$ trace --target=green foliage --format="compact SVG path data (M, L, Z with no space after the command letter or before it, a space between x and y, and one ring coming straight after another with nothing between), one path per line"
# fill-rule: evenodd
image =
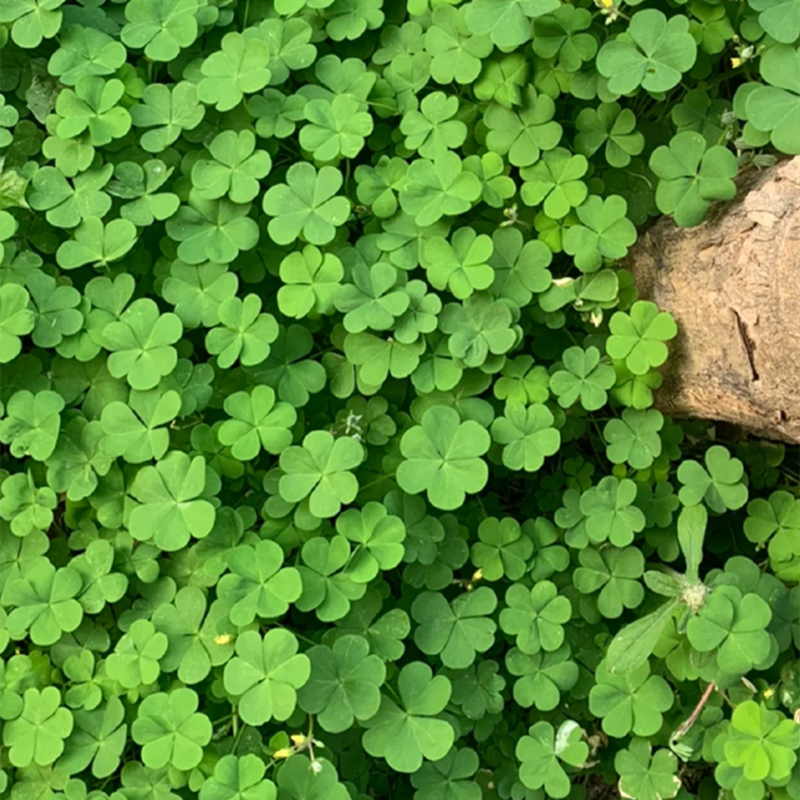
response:
M709 423L672 420L652 407L679 330L669 311L643 299L621 264L649 219L662 213L689 227L735 196L738 175L800 150L800 15L797 0L714 2L500 0L0 0L0 721L0 792L12 800L535 800L611 796L647 800L799 800L800 502L796 448L735 441Z

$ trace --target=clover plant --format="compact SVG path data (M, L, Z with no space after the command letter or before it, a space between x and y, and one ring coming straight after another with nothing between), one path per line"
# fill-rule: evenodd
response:
M628 0L0 0L0 748L0 793L11 800L598 800L800 800L800 481L796 449L732 438L709 423L672 419L653 406L680 329L668 311L641 297L623 263L643 225L659 214L693 227L737 194L737 175L800 152L800 7L797 0Z

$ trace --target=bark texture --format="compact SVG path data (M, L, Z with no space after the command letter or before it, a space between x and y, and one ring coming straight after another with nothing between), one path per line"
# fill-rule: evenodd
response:
M680 330L664 372L664 386L655 394L658 408L675 416L686 416L731 422L758 436L795 443L800 442L800 156L763 171L750 173L740 185L737 199L714 209L712 216L696 229L679 229L668 219L659 220L640 239L624 265L633 272L641 298L652 300L675 316Z

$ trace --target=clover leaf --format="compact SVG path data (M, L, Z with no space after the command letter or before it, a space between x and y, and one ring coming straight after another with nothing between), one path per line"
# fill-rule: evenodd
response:
M697 49L694 39L688 31L690 22L685 16L679 15L668 18L661 12L655 9L646 9L633 14L626 35L604 44L597 56L597 68L601 75L609 79L608 86L609 91L618 94L628 94L641 85L646 90L652 92L665 92L680 83L682 74L691 69L697 57Z
M669 145L657 148L650 157L650 167L660 180L656 192L656 203L662 212L672 214L677 224L683 226L691 226L699 224L707 214L711 201L731 200L735 195L736 187L732 179L738 173L738 165L734 155L724 147L717 145L709 148L704 138L699 133L684 131L672 138Z
M217 311L220 325L210 330L206 336L205 342L208 352L216 356L219 367L228 368L238 360L245 366L252 366L264 362L270 354L272 344L278 338L279 328L275 319L270 313L261 313L262 301L256 294L248 294L242 299L236 296L228 297L219 304Z
M534 706L541 711L550 711L558 706L561 696L576 685L579 674L578 665L570 659L570 649L566 643L553 652L541 652L531 655L527 654L516 648L510 649L506 655L506 666L510 674L519 677L514 683L513 696L516 703L526 708Z
M662 451L662 442L659 433L664 423L663 415L653 408L646 411L634 409L624 409L621 419L612 419L605 426L603 434L607 443L606 454L610 461L616 464L627 463L635 469L645 469L653 464L654 460L660 456Z
M215 514L214 506L202 496L206 486L206 461L201 455L192 459L182 451L172 451L154 466L145 466L136 475L130 489L132 496L141 503L132 510L129 521L129 528L134 538L141 541L152 539L159 548L169 551L179 550L187 544L192 537L203 538L208 535L213 526Z
M261 90L269 83L271 76L269 65L270 55L268 45L261 38L247 38L240 33L230 32L223 37L219 49L204 59L201 68L202 79L197 85L197 96L203 103L215 105L217 111L228 111L236 107L242 100L245 94L251 94Z
M144 48L144 55L151 60L167 62L177 58L181 49L189 46L197 39L198 29L196 15L198 8L197 0L169 0L165 3L157 3L152 0L131 0L125 7L125 15L127 23L119 34L127 46L135 48Z
M704 653L717 649L717 662L721 670L734 675L742 675L766 659L770 650L770 637L766 630L772 615L769 605L755 593L743 594L736 586L718 586L707 598L697 615L691 618L687 625L687 635L692 646L697 650Z
M390 767L399 772L414 773L421 767L424 757L432 761L437 761L446 755L453 743L454 737L452 729L446 721L436 718L444 709L451 696L452 688L449 680L441 674L434 677L431 668L422 662L410 662L400 670L397 680L398 692L402 707L382 693L380 708L373 717L363 723L367 729L362 738L362 746L371 755L385 758Z
M576 210L580 223L569 227L565 233L563 244L565 252L574 257L576 267L583 272L593 273L600 269L603 264L603 259L618 260L626 255L630 246L636 241L636 232L633 224L627 216L627 202L619 195L612 195L603 200L596 196L588 197Z
M644 800L666 800L675 796L681 787L681 779L676 775L678 765L676 755L662 748L651 755L651 745L646 739L634 738L626 749L619 751L615 757L614 766L620 777L619 785L621 793Z
M415 222L422 227L433 225L444 216L460 214L469 210L473 202L477 201L481 194L481 185L477 176L465 169L463 163L457 154L451 151L447 151L436 156L433 160L417 159L412 162L408 171L406 185L400 190L399 199L401 208L414 218Z
M555 104L547 94L539 94L531 84L525 93L521 107L517 110L509 109L500 104L490 105L484 116L484 122L489 131L486 144L495 152L508 156L510 163L519 167L526 167L535 164L539 159L541 152L553 150L560 141L563 131L561 125L552 119L555 113Z
M379 708L381 700L380 686L384 683L386 672L385 665L378 656L369 654L369 642L362 636L347 635L337 639L331 648L324 646L315 646L307 652L311 665L310 680L299 690L298 703L308 713L315 714L322 728L332 733L339 733L351 727L355 719L363 721L374 716Z
M800 118L800 78L797 71L800 66L800 51L787 44L781 44L770 48L764 54L760 61L759 67L761 75L769 85L758 87L747 96L746 103L747 117L759 131L769 131L770 139L774 146L783 152L794 154L800 153L800 138L797 133L798 128L797 123Z
M478 537L480 541L473 543L471 550L471 559L473 564L481 570L485 579L489 581L496 581L505 576L514 581L519 580L527 570L527 561L533 553L534 548L532 540L524 534L518 522L510 517L499 519L491 517L482 521L478 528Z
M516 636L516 645L524 653L533 655L542 650L549 652L557 650L564 641L564 631L563 626L571 617L571 603L565 596L559 596L555 585L549 581L540 581L531 590L519 583L512 584L506 592L505 600L507 607L502 610L499 618L500 626L506 633Z
M489 263L493 250L492 239L486 235L478 236L472 228L460 228L454 233L450 242L443 237L433 237L425 243L424 258L429 283L438 290L448 289L457 299L465 299L477 291L488 289L494 281L495 273Z
M567 720L561 724L557 732L549 722L541 721L530 727L527 735L518 740L515 751L516 756L520 763L519 777L523 784L530 789L543 789L550 798L564 798L569 794L570 782L562 763L577 767L585 762L589 753L588 745L581 740L582 730L575 721Z
M644 148L645 142L644 136L636 128L636 117L631 109L623 109L617 102L603 102L596 108L586 108L581 110L576 120L576 127L580 131L575 138L575 147L578 152L589 158L605 144L604 155L606 161L611 167L622 168L629 166L632 157L640 154Z
M311 152L316 160L321 162L332 161L339 157L353 158L363 149L366 137L373 131L373 121L370 114L361 110L361 104L353 98L346 96L337 96L330 102L324 99L312 99L304 107L305 119L308 123L300 131L300 144L302 148Z
M599 590L597 601L599 613L608 618L617 618L622 615L624 608L637 608L645 598L644 588L639 581L644 572L644 557L641 551L635 547L618 548L614 547L605 547L599 550L587 546L579 552L580 567L573 572L573 583L582 594L591 594Z
M269 236L278 244L290 244L301 235L311 244L324 245L333 240L337 227L345 224L350 212L350 203L348 199L337 194L343 183L341 172L333 166L323 166L318 172L311 164L299 162L292 165L286 173L286 183L273 185L264 196L263 204L264 212L273 217L268 226Z
M421 651L429 655L439 655L444 665L453 669L465 668L474 662L477 652L484 652L492 646L497 623L487 618L496 609L497 599L495 593L487 587L480 587L474 591L462 594L449 603L442 594L434 592L424 592L415 599L411 609L412 617L419 625L415 633L415 642Z
M311 663L307 655L297 653L298 643L294 635L284 629L277 628L271 630L262 638L257 631L249 630L241 634L236 640L236 656L226 664L224 671L224 683L226 691L238 697L239 712L243 720L250 725L261 725L271 720L284 721L290 717L296 706L297 692L310 678Z
M650 368L660 366L667 359L668 351L665 342L674 338L677 334L677 327L671 315L667 312L660 312L654 303L647 301L636 301L628 313L619 311L612 316L609 325L611 333L606 345L608 354L615 359L624 359L626 367L635 375L645 375Z
M309 497L309 509L314 516L321 518L333 517L340 511L341 505L351 503L358 491L358 481L352 471L362 463L364 455L362 446L356 441L347 437L335 438L326 431L313 431L306 435L301 446L292 446L281 452L280 463L283 474L279 483L281 498L293 504Z
M57 496L48 486L37 487L31 473L18 473L5 478L0 489L2 493L0 500L0 517L10 522L10 530L16 536L23 537L36 530L47 530L53 521L53 511L57 504Z
M620 480L613 476L606 476L596 485L582 494L580 500L580 511L586 518L585 529L589 539L597 543L609 540L615 547L625 547L633 541L635 534L645 528L645 516L639 508L633 505L636 497L636 487L632 480L626 479Z
M447 510L457 508L463 503L466 494L479 492L487 482L488 470L481 457L489 449L490 439L486 430L476 422L469 420L461 422L458 412L450 408L440 406L429 409L422 418L421 424L410 429L401 437L400 448L404 459L397 470L397 482L403 490L414 495L426 490L429 502L438 508Z
M226 446L230 446L233 457L243 461L250 460L256 457L262 448L276 456L292 443L291 427L295 424L297 416L293 407L286 403L276 402L274 390L267 386L255 386L251 393L239 392L226 398L224 405L226 413L232 418L225 421L219 431L219 441Z
M60 705L61 697L59 690L53 686L47 686L41 690L34 688L27 689L23 696L23 706L19 716L5 724L3 734L3 745L9 747L8 756L11 764L16 767L26 767L33 763L42 766L50 765L60 756L64 749L64 741L72 731L74 723L72 712Z
M326 314L331 312L344 275L344 269L339 258L329 253L324 254L314 245L306 245L302 251L295 251L282 260L280 267L280 277L284 284L278 291L277 299L280 312L292 318L301 319L311 312L318 314Z
M146 619L140 619L133 622L124 636L120 638L113 653L108 657L106 666L109 676L126 689L133 689L154 684L160 673L159 659L165 655L169 643L166 635L156 629L152 622Z
M360 509L348 509L336 519L336 531L356 545L347 565L346 574L356 583L368 583L382 571L391 569L402 561L404 553L403 541L406 535L405 527L400 518L388 514L384 506L376 502L368 502Z
M131 734L134 741L142 746L142 759L145 765L153 769L158 769L169 764L180 770L188 770L198 765L203 757L203 747L211 741L212 725L207 716L197 712L199 701L198 695L189 688L178 688L168 693L157 692L145 698L138 707L138 714L131 727Z
M503 49L513 49L529 40L531 26L530 19L542 16L555 10L558 6L550 0L514 0L508 3L495 0L473 0L466 8L466 21L471 32L475 34L488 35L496 46Z
M56 447L61 423L60 413L64 406L64 401L60 394L50 391L43 391L33 394L29 391L23 390L13 394L7 404L5 418L0 423L0 441L10 446L10 453L18 459L27 455L38 461L45 461L51 456Z
M636 669L621 675L609 674L604 661L596 670L596 682L589 695L590 710L603 720L602 729L611 736L624 737L631 731L638 736L651 736L659 730L663 722L663 713L671 708L673 701L672 689L666 681L659 676L650 674L650 665L646 662Z
M503 462L509 469L518 470L523 469L527 472L535 472L541 468L546 457L555 454L560 446L561 438L559 431L553 427L554 417L544 404L534 404L527 407L512 403L507 403L503 416L497 418L492 424L491 429L493 439L503 446L502 457Z
M265 151L255 149L255 134L248 130L244 130L237 133L233 131L224 131L216 136L207 147L213 160L199 159L193 166L191 176L192 184L198 196L206 200L218 199L227 195L233 203L244 204L251 202L259 192L260 187L259 180L264 178L270 171L272 164L269 154ZM214 258L209 252L208 257L213 261L220 261Z
M230 573L223 576L219 583L219 595L221 600L230 606L230 618L234 625L241 626L249 625L257 615L262 618L279 617L286 613L290 604L296 601L302 593L302 583L299 572L293 567L282 568L285 556L279 545L266 539L253 546L244 544L232 550L227 559L227 565Z
M80 625L83 615L83 608L76 598L81 590L82 582L80 573L68 566L56 569L49 560L39 560L22 576L9 581L5 584L2 595L3 605L12 609L7 619L8 632L12 639L21 639L27 634L35 644L43 646L51 645L57 642L63 631L72 632Z
M130 113L133 125L138 128L151 128L140 137L140 146L149 153L160 153L177 140L183 131L195 129L203 119L206 109L199 103L196 85L184 80L171 87L158 83L149 84L144 90L141 103L133 106Z
M748 488L742 481L744 470L742 462L738 459L732 457L727 449L720 445L714 445L707 450L704 458L705 466L694 460L687 460L680 465L677 476L682 485L678 496L685 506L693 506L703 502L714 512L723 513L728 509L738 509L744 506L748 498Z
M248 753L242 756L226 755L219 759L214 767L213 775L207 778L200 788L199 797L204 800L274 800L276 796L276 789L271 780L264 778L266 767L260 757L253 753Z
M543 209L548 217L557 219L566 216L571 208L579 206L585 201L589 190L581 179L588 169L588 163L583 155L572 155L563 148L556 148L543 154L540 161L521 170L520 174L524 181L520 194L525 205L534 206L544 202Z
M788 777L797 759L797 751L800 746L800 728L780 714L766 708L753 700L747 700L737 706L733 713L727 739L724 746L725 758L733 767L742 767L746 780L757 781L766 779L780 781Z
M363 264L358 264L353 268L351 276L352 283L347 283L338 290L334 298L334 303L337 309L345 314L343 324L347 331L355 334L360 333L368 328L380 331L392 328L396 317L400 317L408 308L410 301L409 295L397 286L400 274L395 267L384 262L377 262L369 268Z

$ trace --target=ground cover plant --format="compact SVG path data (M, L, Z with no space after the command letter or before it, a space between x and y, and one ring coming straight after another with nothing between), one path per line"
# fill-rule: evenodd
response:
M689 227L736 193L736 174L800 151L800 6L796 0L595 2L547 0L126 0L0 0L0 364L2 368L0 511L1 791L13 800L403 800L602 800L617 796L639 800L800 800L800 476L782 445L728 439L708 423L671 420L651 406L678 329L669 312L639 298L622 260L649 219L665 213Z

